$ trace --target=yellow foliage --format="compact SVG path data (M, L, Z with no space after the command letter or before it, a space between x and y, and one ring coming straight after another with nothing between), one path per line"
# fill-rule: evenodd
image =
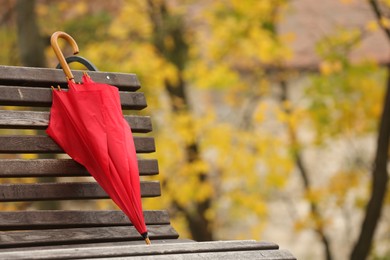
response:
M390 7L390 0L380 0L380 2L384 4L389 7Z
M379 29L378 22L375 20L370 20L372 21L368 21L366 24L366 29L371 32L375 32Z
M254 117L254 122L257 124L261 124L266 118L266 114L268 107L267 103L263 102L257 106L257 107L253 115Z
M342 206L345 201L347 193L353 188L357 187L360 183L359 181L360 179L360 173L355 171L341 171L332 176L332 177L329 182L328 190L329 194L329 195L335 197L338 206Z
M213 193L213 188L211 184L209 183L200 183L196 188L194 194L195 192L195 197L194 195L195 201L201 202L204 201L209 198L212 197Z
M25 159L37 159L38 157L38 155L36 154L23 154L21 157Z
M315 204L318 204L324 199L326 192L323 188L311 188L310 190L306 191L305 197L307 200L308 201Z
M355 0L339 0L344 4L351 4L355 2Z
M196 126L191 115L187 113L182 113L177 115L173 121L176 132L182 141L186 144L191 144L195 142L196 138L197 129L195 129Z
M319 215L311 214L313 213L309 213L304 216L296 220L294 224L294 229L298 232L302 231L302 230L306 229L323 230L326 226L330 224L331 220L323 217Z
M332 62L328 61L325 60L320 63L320 72L325 75L331 75L332 73L336 73L341 71L342 69L342 65L340 61L336 61Z
M281 109L279 109L275 111L277 120L280 122L285 123L288 121L289 114L285 111Z
M390 27L390 19L389 19L385 17L381 17L380 22L380 23L384 28L389 29Z
M203 62L198 61L193 63L186 72L186 78L194 82L198 88L224 88L233 87L239 83L239 79L237 73L231 70L225 63L215 64L211 66Z
M174 214L176 215L171 216L172 224L174 228L175 228L182 238L187 238L191 237L191 235L188 228L186 224L186 217L181 214Z
M83 1L80 1L72 5L72 9L76 11L78 15L84 15L86 12L88 8L87 3Z
M271 26L273 21L277 21L279 17L272 17L278 12L273 12L274 9L284 5L283 1L248 1L239 1L231 0L224 3L214 1L214 5L209 10L207 17L213 29L213 36L214 40L209 41L209 49L210 57L216 60L224 59L228 58L229 61L236 63L250 64L255 59L260 62L265 63L278 62L292 56L290 50L281 44L282 38L274 37L267 27L262 27L261 24L267 24Z
M147 3L142 1L138 1L138 3L132 3L123 5L120 13L116 15L115 20L111 24L109 30L110 35L114 37L114 39L134 41L129 35L139 35L146 36L151 34L151 23L146 15Z

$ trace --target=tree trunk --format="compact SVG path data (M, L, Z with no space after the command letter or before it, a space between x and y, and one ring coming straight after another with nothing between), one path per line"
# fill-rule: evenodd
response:
M351 260L362 260L368 257L372 242L375 230L380 218L388 182L388 174L387 169L390 131L390 66L387 69L387 86L384 103L383 111L381 117L378 137L377 142L377 147L372 175L371 196L366 208L366 214L361 229L360 234L351 254Z
M379 129L377 141L377 146L373 168L371 188L371 195L368 203L366 207L365 215L357 241L352 250L350 260L363 260L368 257L376 228L380 218L384 200L386 194L387 184L389 179L387 169L390 134L390 67L387 67L387 75L386 92L383 104L383 109L379 124ZM388 40L390 41L390 30L380 22L384 18L381 12L378 2L375 0L369 0L369 3L374 13L379 24L386 35Z
M46 65L45 57L44 52L44 44L43 39L40 34L37 22L35 10L35 0L23 1L25 0L18 0L16 4L17 18L17 26L18 44L20 52L20 60L24 66L33 67L45 67Z
M177 68L178 74L177 73L178 80L173 83L168 80L165 83L165 88L168 93L171 100L172 111L177 114L190 112L188 100L186 93L186 85L183 77L183 73L188 57L188 44L185 39L184 34L184 30L183 17L170 14L165 2L159 1L148 0L149 16L153 29L152 43L162 57L168 62L172 64ZM177 202L173 201L173 206L183 213L186 218L189 230L193 239L197 241L208 241L213 240L213 235L211 229L212 224L210 220L206 218L206 212L211 206L211 198L206 198L204 201L193 201L191 208L185 208L179 205ZM186 145L184 151L189 165L201 159L198 143L195 141ZM202 172L196 173L200 183L204 183L208 181L208 173ZM166 46L165 39L171 39L174 47Z
M45 45L43 39L40 34L35 11L36 1L32 0L27 1L21 0L16 1L17 23L17 34L20 59L23 66L32 67L46 67L46 61L44 51ZM39 209L60 209L60 204L56 201L47 201L45 202L37 202L36 205ZM51 182L55 181L56 177L50 177L46 178L39 178L39 182ZM55 155L38 155L42 159L55 158ZM45 134L43 130L38 130L36 134Z
M309 177L309 175L305 166L303 160L301 153L296 147L299 147L299 141L298 141L295 129L288 123L286 123L287 130L289 134L290 144L293 150L294 148L293 154L295 162L300 174L304 188L304 192L309 192L312 186ZM322 226L316 226L314 229L321 241L323 245L325 255L327 260L331 260L333 259L331 251L329 239L324 230ZM280 83L281 93L281 99L280 97L281 103L289 100L288 95L287 86L287 82L281 79ZM310 209L311 213L314 217L318 219L322 219L321 213L317 206L317 205L314 201L310 201ZM285 107L284 112L287 114L291 114L291 110Z

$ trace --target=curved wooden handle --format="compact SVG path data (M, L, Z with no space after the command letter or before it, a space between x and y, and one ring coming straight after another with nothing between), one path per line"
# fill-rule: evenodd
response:
M58 32L53 33L51 37L51 45L55 53L68 80L70 80L74 82L74 77L71 71L69 66L66 61L64 56L58 44L58 38L62 38L68 41L68 43L72 46L74 54L75 54L79 53L79 49L77 44L75 40L68 34L64 32L60 31L56 31Z

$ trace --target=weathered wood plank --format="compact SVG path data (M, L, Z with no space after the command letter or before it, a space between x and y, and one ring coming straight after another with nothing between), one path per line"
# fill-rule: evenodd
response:
M141 240L142 238L133 226L117 226L113 227L104 227L82 228L56 229L51 229L27 231L0 231L0 248L30 246L50 245L67 244L76 244L100 242L121 241ZM177 232L169 225L147 225L149 235L151 239L161 239L178 238Z
M177 260L190 259L221 260L235 260L240 259L266 260L296 260L296 258L289 252L285 250L250 250L248 251L239 251L217 252L189 253L183 254L174 254L154 255L142 256L142 260ZM122 259L135 259L132 255L119 258ZM84 258L87 259L93 259L91 258Z
M0 153L63 153L63 151L50 137L41 135L29 136L22 136L16 135L14 136L0 136ZM154 138L150 137L134 137L134 141L137 153L149 153L155 151L155 147Z
M28 256L34 256L30 259L60 259L91 258L96 258L127 257L131 256L136 257L140 257L148 255L172 255L179 254L185 256L189 253L205 253L245 251L253 251L255 252L267 250L274 250L278 248L276 244L264 242L258 242L250 240L245 240L241 241L225 241L203 242L171 243L173 244L159 244L153 243L153 246L134 245L106 246L98 248L85 246L85 247L44 250L28 251L23 252L17 251L4 253L0 253L0 257L20 259L27 259Z
M128 218L122 211L116 210L84 211L64 210L40 210L36 211L4 211L0 212L0 230L23 230L46 229L53 228L57 229L64 228L89 227L116 226L127 226L132 225ZM147 225L166 224L170 224L168 213L164 210L145 210L144 213L145 222Z
M0 178L19 177L62 177L85 176L91 176L84 167L71 159L33 159L29 160L21 159L0 159ZM149 175L155 175L159 173L158 164L156 159L138 159L138 163L140 175L144 176Z
M106 199L110 197L106 193L96 182L74 182L70 183L46 183L24 184L0 184L0 201L3 202L30 201L65 200L74 200L97 199ZM160 183L157 181L141 181L141 197L155 197L161 195Z
M10 66L0 66L0 85L9 84L27 86L44 86L49 87L54 84L67 85L66 79L63 71L58 69L38 68ZM88 73L94 81L108 84L116 86L121 89L136 90L140 88L140 82L135 74L125 73L97 72L89 71ZM72 70L76 81L77 82L81 81L83 71L77 70Z
M146 245L144 240L133 240L131 241L125 241L103 242L97 242L78 244L67 244L35 246L26 246L15 248L9 247L11 248L1 248L0 252L14 252L15 250L20 251L40 250L63 249L76 249L82 247L87 247L93 250L93 248L109 247L116 246L142 245L142 246ZM187 239L168 238L163 239L153 239L153 245L162 244L173 244L193 242L195 241Z
M22 87L4 86L0 85L0 105L5 106L30 106L47 107L51 107L52 103L52 92L51 88L36 88ZM145 97L143 93L135 92L120 92L120 98L123 109L129 109L140 110L146 107L146 102Z
M0 110L0 128L7 129L46 129L48 126L50 113L48 112L19 111ZM130 126L133 133L146 133L152 131L151 117L147 116L125 115L124 117Z

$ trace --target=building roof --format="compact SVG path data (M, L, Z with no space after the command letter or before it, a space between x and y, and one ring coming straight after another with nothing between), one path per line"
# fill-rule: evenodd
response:
M328 0L324 1L306 0L294 0L291 1L285 16L279 27L280 33L293 33L295 40L290 43L294 56L288 65L297 68L309 69L318 67L319 57L315 50L316 43L339 28L354 29L359 29L364 32L362 40L356 49L351 54L352 60L357 61L364 59L373 59L384 65L389 62L390 46L390 39L388 39L380 28L374 31L366 29L369 22L375 21L375 17L373 12L367 1L355 0Z

